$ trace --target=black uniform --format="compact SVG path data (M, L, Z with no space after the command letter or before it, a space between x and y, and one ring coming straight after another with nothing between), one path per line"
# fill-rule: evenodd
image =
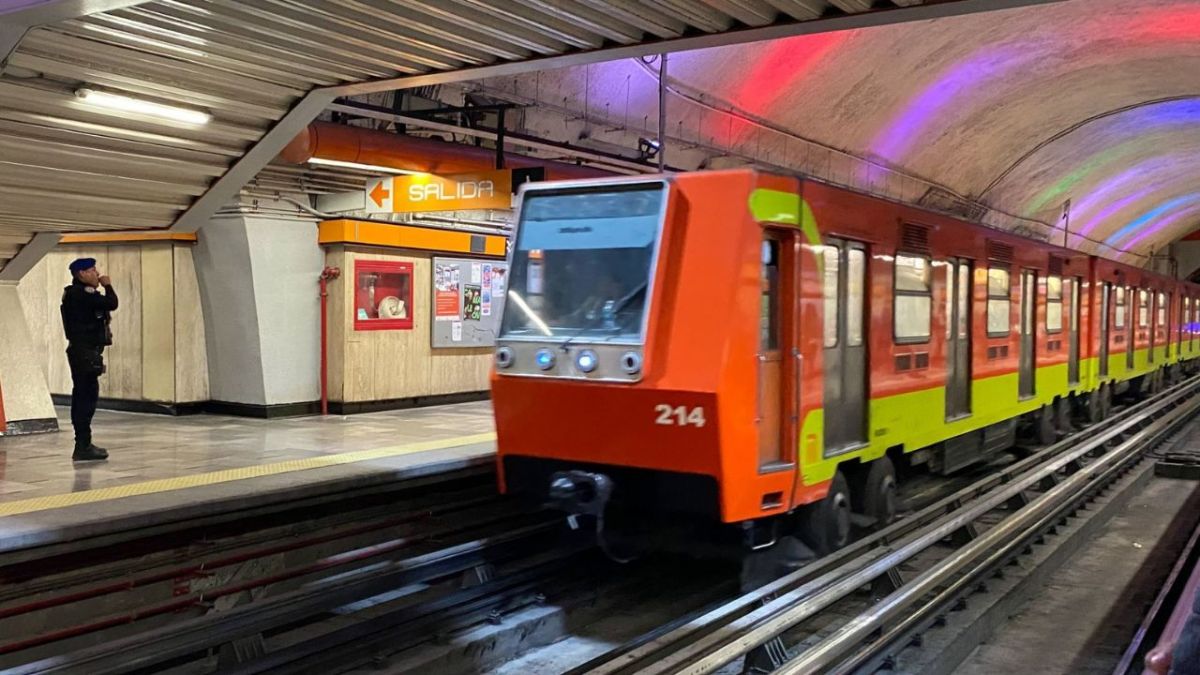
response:
M99 394L99 376L105 372L102 354L105 347L111 345L110 312L118 308L117 295L111 285L106 286L103 294L75 279L70 286L65 287L60 310L68 343L67 354L73 382L71 417L75 432L75 447L77 453L92 446L91 422L95 412Z

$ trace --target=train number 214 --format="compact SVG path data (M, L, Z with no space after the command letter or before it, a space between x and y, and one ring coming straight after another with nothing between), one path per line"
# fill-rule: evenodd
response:
M666 404L655 405L655 410L657 414L656 424L670 426L688 426L703 427L705 424L704 407L696 407L689 409L684 406L673 407Z

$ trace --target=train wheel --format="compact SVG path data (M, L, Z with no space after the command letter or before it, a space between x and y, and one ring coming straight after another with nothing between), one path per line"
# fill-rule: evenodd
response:
M1105 419L1110 416L1112 408L1112 389L1110 385L1106 384L1102 386L1100 399L1101 411L1101 418Z
M1087 394L1087 414L1089 423L1094 424L1098 423L1104 419L1102 388Z
M1046 405L1041 408L1038 414L1036 422L1036 435L1038 443L1042 445L1050 445L1057 441L1057 433L1055 409L1053 405Z
M799 517L799 536L818 556L826 555L843 547L849 542L851 531L851 504L848 484L842 472L838 471L835 475L827 495L823 500L805 507Z
M886 456L869 463L866 478L863 485L863 504L865 514L874 519L876 527L881 528L895 521L897 509L897 482L894 466L891 460Z
M1070 434L1075 430L1072 421L1072 400L1068 397L1060 398L1056 405L1056 427L1059 432L1065 434Z

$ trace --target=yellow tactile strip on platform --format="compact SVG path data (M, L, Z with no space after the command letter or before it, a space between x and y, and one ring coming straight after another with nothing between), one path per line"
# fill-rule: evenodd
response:
M426 441L402 445L314 457L164 479L160 479L112 487L19 500L0 504L0 517L4 517L129 497L159 493L248 479L431 451L494 441L496 436L493 432L437 440Z

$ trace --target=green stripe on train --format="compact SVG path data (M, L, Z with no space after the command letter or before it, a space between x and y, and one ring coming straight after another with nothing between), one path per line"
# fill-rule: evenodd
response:
M802 479L806 486L831 480L840 463L858 458L865 462L880 458L891 448L903 445L905 452L911 452L1002 421L1035 411L1061 397L1097 390L1101 382L1098 372L1098 358L1080 360L1080 384L1068 385L1068 364L1064 363L1038 368L1035 373L1035 396L1022 400L1018 396L1019 375L1015 372L972 381L970 415L950 421L946 420L945 386L940 386L888 397L871 399L868 408L868 441L864 446L829 457L824 456L823 440L824 410L816 408L804 417L799 441L802 460ZM1149 363L1148 350L1135 351L1134 370L1126 370L1126 354L1110 355L1109 376L1102 381L1120 382L1146 374L1158 366L1178 362L1178 352L1169 361L1162 346L1154 364Z

